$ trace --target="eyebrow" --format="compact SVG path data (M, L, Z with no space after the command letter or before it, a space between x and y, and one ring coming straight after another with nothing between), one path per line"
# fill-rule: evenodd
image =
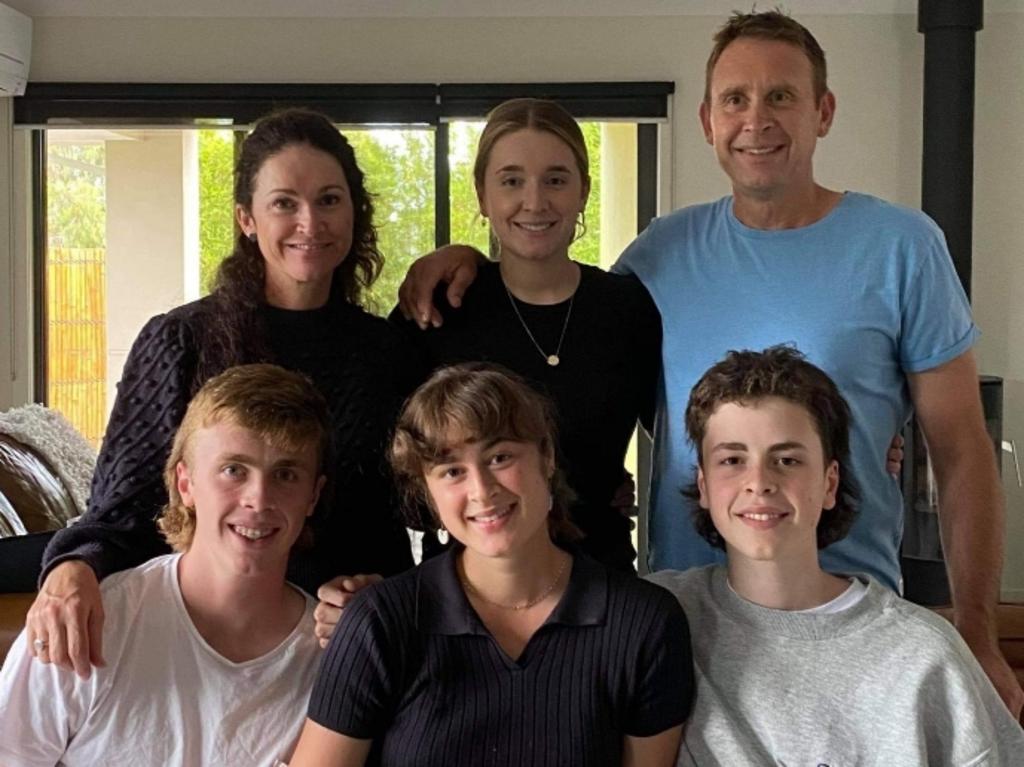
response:
M522 172L525 170L523 165L507 165L496 169L495 174L498 174L508 172ZM544 172L554 172L571 173L572 171L568 166L562 165L553 165L546 168Z
M283 193L298 196L298 192L296 190L289 188L274 188L269 191L269 194L274 194ZM320 193L331 190L335 190L344 191L345 187L339 184L330 184L322 187L317 191Z
M428 463L429 465L436 466L448 463L453 463L457 460L453 455L451 448L446 448ZM506 441L517 441L506 437L496 437L490 439L483 443L482 450L486 451L499 443ZM463 444L468 444L475 440L470 440Z
M735 85L729 87L718 93L716 98L720 101L734 95L747 96L751 88L747 85ZM800 92L799 88L788 82L780 82L769 85L765 90L767 93L782 92L796 94Z
M218 456L218 463L240 463L248 465L255 465L257 462L253 456L239 453L232 453ZM290 468L302 465L301 461L294 458L284 458L273 463L273 467L283 467Z
M769 452L780 452L790 450L807 450L806 446L802 443L797 441L787 441L774 444L769 447ZM723 442L717 444L712 447L710 452L723 451L742 451L746 452L748 448L746 444L741 442Z

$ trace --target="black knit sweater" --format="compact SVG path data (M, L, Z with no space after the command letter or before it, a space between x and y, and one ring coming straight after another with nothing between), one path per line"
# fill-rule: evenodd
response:
M407 537L395 511L393 484L384 460L384 451L401 402L423 376L422 367L392 326L352 305L341 305L306 311L291 311L266 307L262 310L275 363L307 375L328 400L332 424L331 462L327 469L331 490L314 517L314 544L311 550L293 552L288 578L313 594L321 583L337 574L362 572L397 573L413 565ZM78 523L56 535L44 554L44 574L59 562L73 558L85 560L101 578L169 551L154 523L167 498L161 474L176 430L191 396L201 383L195 376L203 341L220 331L211 299L202 299L151 319L139 334L128 357L97 464L88 511Z

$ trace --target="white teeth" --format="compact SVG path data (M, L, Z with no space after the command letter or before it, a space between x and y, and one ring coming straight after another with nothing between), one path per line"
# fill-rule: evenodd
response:
M758 149L750 148L743 150L748 153L756 155L764 155L775 151L775 147L771 148L762 148Z
M542 231L551 227L552 223L517 223L516 225L529 231Z
M778 514L764 513L749 513L742 515L747 518L758 521L766 521L779 518L783 515Z
M231 527L235 532L244 537L251 540L258 540L269 535L273 532L273 529L267 528L258 529L235 525Z
M303 250L311 250L316 249L322 247L322 245L318 243L308 243L302 244L298 243L290 244L290 247Z
M497 510L487 515L479 515L472 517L473 521L485 523L490 523L507 516L510 511L509 507L501 510Z

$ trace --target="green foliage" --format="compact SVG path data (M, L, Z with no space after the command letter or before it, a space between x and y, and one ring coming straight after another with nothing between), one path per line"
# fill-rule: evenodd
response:
M388 313L397 301L397 291L411 261L434 248L434 133L427 129L343 129L344 133L354 148L357 160L364 173L367 187L373 196L379 248L385 259L384 270L364 301L368 309L383 314Z
M47 151L47 224L49 244L54 247L77 248L105 248L106 209L105 204L105 144L68 144L51 141Z
M212 288L217 269L222 260L231 252L235 240L233 192L234 132L227 130L200 130L198 138L199 172L200 295L207 295Z
M385 314L397 303L397 291L412 260L434 249L434 133L431 129L347 128L342 130L351 143L374 200L379 247L386 261L381 275L365 298L368 309ZM200 196L201 282L203 293L207 293L219 262L231 251L234 239L232 191L233 139L230 131L200 131ZM451 242L468 243L487 253L489 233L485 221L480 217L472 175L472 166L482 122L458 122L449 124L450 153L449 158L451 194ZM600 124L584 123L583 129L591 159L592 188L586 210L587 232L570 250L573 258L589 264L599 264L600 180Z

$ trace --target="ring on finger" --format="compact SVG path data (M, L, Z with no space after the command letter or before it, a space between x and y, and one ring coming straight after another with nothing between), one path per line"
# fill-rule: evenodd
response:
M45 651L48 647L48 643L46 640L39 638L35 638L32 643L33 648L36 652L40 652Z

